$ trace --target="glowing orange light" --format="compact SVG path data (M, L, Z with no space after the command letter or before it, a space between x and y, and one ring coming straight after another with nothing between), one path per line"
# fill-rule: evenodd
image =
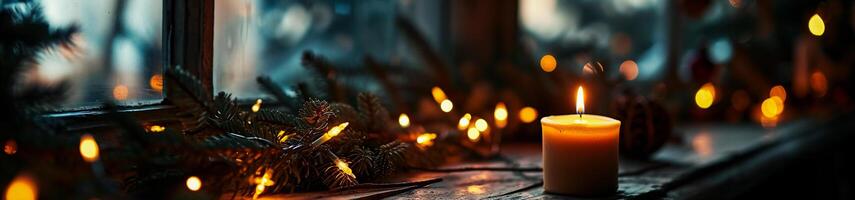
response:
M84 134L81 138L79 146L79 150L81 154L85 161L89 162L93 162L97 160L99 155L99 148L97 143L92 136L88 134Z
M149 133L150 132L152 132L157 133L162 132L166 130L166 127L158 125L153 125L148 128Z
M485 121L487 120L481 119L477 119L475 122L475 127L478 131L482 132L486 131L489 127L489 124Z
M162 75L158 74L156 74L152 76L149 81L150 87L156 91L162 91L163 87L163 79Z
M458 123L458 129L461 130L461 131L466 129L469 125L470 121L472 117L471 114L467 113L462 117L461 117Z
M822 18L817 14L815 14L809 19L808 26L809 30L813 35L818 36L822 36L825 30L825 25Z
M467 192L471 193L472 194L484 194L486 192L484 188L484 186L478 185L469 185L471 186L467 186Z
M779 97L774 96L767 99L762 102L761 107L762 114L766 117L770 118L775 117L782 113L784 107L783 102Z
M705 84L696 92L695 97L695 101L697 106L703 109L707 109L708 108L712 105L715 98L715 87L710 83L706 83L708 84Z
M823 97L826 93L828 89L828 83L825 75L821 71L817 71L813 73L812 74L810 80L810 86L811 88L815 93L817 97Z
M447 113L451 111L453 108L453 104L450 100L446 99L442 101L440 105L442 111Z
M424 133L420 135L416 138L416 140L417 144L425 147L433 145L433 143L434 139L438 136L434 133Z
M251 108L252 112L258 112L260 110L262 102L262 99L257 99L255 103Z
M319 145L327 141L340 134L349 124L349 122L345 122L331 128L322 136L313 142L312 145L315 146Z
M113 95L114 99L119 100L123 100L127 99L129 94L129 90L127 86L119 84L120 85L115 86L113 90Z
M254 184L256 184L255 193L254 191L253 199L257 199L258 196L263 193L266 187L274 185L274 181L270 180L272 176L272 170L268 169L269 170L266 170L262 177L258 177L253 180Z
M339 170L347 175L353 177L351 178L356 178L351 169L346 162L340 159L336 159L336 165Z
M546 72L551 72L555 70L557 66L557 61L555 57L549 54L545 54L541 59L540 62L541 69Z
M399 116L398 121L399 125L403 128L406 128L410 126L410 121L409 117L405 113L401 113Z
M772 96L779 97L782 101L786 101L787 95L787 93L784 87L780 85L776 85L770 89L770 96Z
M17 175L11 182L7 187L5 194L5 199L12 200L35 200L38 196L37 187L33 179L27 175Z
M696 135L692 138L692 146L694 150L699 156L703 158L707 158L712 155L713 151L712 139L711 138L709 134L705 132L701 132Z
M508 112L506 107L504 103L503 102L499 102L496 106L495 110L494 111L494 116L495 122L497 127L502 128L504 128L507 124Z
M537 110L532 107L525 107L520 110L519 115L520 120L525 123L530 123L534 121L538 116Z
M579 86L576 96L576 110L578 114L582 114L585 112L584 105L584 92L582 86Z
M17 151L17 143L13 140L7 140L4 144L4 152L8 155L12 155L16 153Z
M475 142L479 140L480 136L480 132L474 127L469 127L466 133L469 140Z
M620 65L619 70L620 73L623 74L626 80L634 80L637 78L638 74L638 68L637 63L631 60L626 60Z
M432 96L437 103L441 103L445 100L447 100L447 97L443 90L437 86L436 86L431 89Z
M201 188L202 184L201 180L198 177L194 176L190 176L186 181L186 187L192 191L197 191Z

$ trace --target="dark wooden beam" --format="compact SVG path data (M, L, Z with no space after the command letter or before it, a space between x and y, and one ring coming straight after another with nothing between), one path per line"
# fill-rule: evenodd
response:
M163 2L164 8L163 12L164 38L163 43L165 55L164 57L166 65L179 65L197 77L209 95L213 93L213 44L214 0L184 0L180 1L164 0ZM176 96L171 96L175 90L175 85L170 85L167 81L165 92L166 98L181 98Z

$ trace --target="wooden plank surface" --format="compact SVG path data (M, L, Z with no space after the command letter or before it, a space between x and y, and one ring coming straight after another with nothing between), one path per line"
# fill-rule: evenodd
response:
M788 154L798 150L790 143L806 141L811 138L820 137L814 129L825 124L811 120L801 120L783 124L773 129L765 129L755 124L709 124L678 127L676 139L654 155L651 160L644 161L621 158L620 164L619 191L614 195L595 198L581 198L543 193L541 172L537 171L473 171L451 172L413 171L398 174L383 181L390 182L425 180L440 178L443 180L422 187L400 188L387 188L374 191L353 192L339 195L334 198L371 198L373 194L394 191L393 199L611 199L682 198L701 193L705 190L715 191L714 185L728 182L710 182L710 180L722 179L732 181L735 175L741 180L749 179L741 169L758 169L758 162L772 162L763 159ZM440 167L450 169L475 167L539 168L541 164L541 150L539 144L516 144L503 146L501 158L479 161L472 161ZM269 197L290 198L318 197L319 193L300 193L302 194L276 195Z

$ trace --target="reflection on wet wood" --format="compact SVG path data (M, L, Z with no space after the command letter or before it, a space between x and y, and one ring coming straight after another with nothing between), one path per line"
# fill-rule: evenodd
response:
M444 180L417 189L404 187L359 191L359 193L334 193L330 192L282 195L274 196L278 198L370 198L384 196L376 194L393 191L395 199L624 199L673 197L672 190L684 195L686 188L701 190L709 187L698 187L692 183L715 176L727 176L720 171L748 168L745 163L763 162L755 160L756 154L771 152L782 143L804 139L805 132L816 134L816 131L806 131L810 127L818 127L816 122L800 121L771 130L764 129L755 125L714 125L678 128L682 142L672 143L648 160L644 161L621 158L619 170L619 188L617 193L608 197L580 198L544 193L542 185L540 145L518 145L504 146L500 157L494 160L459 163L428 170L413 170L387 178L386 182L421 180L440 178Z

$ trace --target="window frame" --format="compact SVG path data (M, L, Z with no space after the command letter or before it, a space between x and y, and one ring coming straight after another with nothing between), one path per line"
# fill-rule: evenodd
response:
M161 70L168 66L180 66L189 73L197 77L201 82L207 98L212 98L213 86L213 44L214 0L162 0L163 4L162 17L163 22L162 27L163 63ZM143 121L164 121L173 120L171 113L175 112L176 108L168 103L174 100L180 100L188 97L177 92L179 88L174 82L164 79L163 99L159 103L119 107L119 112L127 113ZM85 108L72 111L61 111L43 115L46 117L60 120L69 124L68 130L83 130L109 126L111 120L105 115L109 112L104 108L99 106L91 108Z

